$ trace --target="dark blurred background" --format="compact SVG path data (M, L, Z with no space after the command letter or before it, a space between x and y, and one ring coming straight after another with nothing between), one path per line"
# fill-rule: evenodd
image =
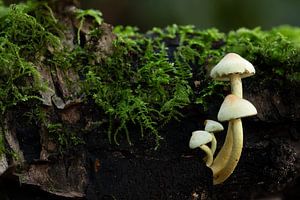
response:
M201 29L215 27L225 32L242 27L252 28L260 26L264 29L268 29L274 26L286 24L296 26L300 26L300 0L81 0L81 4L82 8L91 8L101 10L104 18L106 22L115 25L126 25L137 26L140 30L145 31L150 29L155 26L162 27L172 24L178 24L183 25L192 24ZM13 0L5 0L6 3L17 2Z

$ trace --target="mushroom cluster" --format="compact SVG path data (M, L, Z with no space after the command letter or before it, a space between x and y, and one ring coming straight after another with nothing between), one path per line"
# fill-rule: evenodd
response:
M211 77L216 80L226 81L230 81L231 85L231 94L225 97L224 101L221 106L217 117L220 122L228 121L228 125L227 134L224 143L214 160L211 156L213 156L216 149L217 143L213 133L215 130L207 127L219 127L217 131L223 130L222 125L209 119L205 121L205 131L210 132L212 136L208 142L211 142L210 153L206 148L207 156L206 163L213 171L213 184L219 184L225 181L233 172L240 158L243 146L243 130L241 118L256 115L258 110L248 101L243 98L242 82L241 79L255 74L255 70L252 64L237 54L233 53L228 53L211 71ZM210 125L212 121L215 125ZM191 137L190 148L192 139ZM203 133L201 137L204 137Z

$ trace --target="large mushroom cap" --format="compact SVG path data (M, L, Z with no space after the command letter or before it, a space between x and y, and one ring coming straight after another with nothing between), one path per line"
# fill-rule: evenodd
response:
M243 78L251 76L255 74L255 69L251 63L239 55L235 53L229 53L224 57L223 57L219 63L212 69L210 75L213 79L218 80L225 81L229 81L230 79L230 75L235 74L239 74L241 78Z
M192 135L190 139L189 146L192 149L194 149L201 146L201 145L206 144L210 142L211 142L212 138L212 135L206 131L195 131L191 133L193 134Z
M205 131L213 133L217 132L225 130L224 129L224 127L219 122L212 120L205 120L204 124L205 126Z
M226 96L220 108L218 115L218 120L221 121L228 121L234 119L241 118L249 116L252 116L257 114L257 111L253 104L246 100L238 97L232 94L231 94L227 96Z

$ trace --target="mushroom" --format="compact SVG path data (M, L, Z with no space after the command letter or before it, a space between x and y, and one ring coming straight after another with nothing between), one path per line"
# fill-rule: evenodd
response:
M208 143L212 141L212 135L206 131L196 131L192 132L192 135L189 142L189 147L192 149L194 149L198 147L204 151L207 155L206 158L207 156L206 164L208 167L211 166L211 165L213 161L213 155L210 148L206 145Z
M241 118L258 114L256 108L248 101L244 99L237 97L236 95L230 94L224 100L220 108L218 115L218 121L230 121L231 125L232 139L232 146L231 153L229 158L223 169L216 173L212 167L214 178L214 184L218 184L223 182L231 175L235 168L240 158L241 153L243 145L243 131Z
M251 76L255 74L255 69L251 63L235 53L228 53L211 71L210 75L213 79L223 81L230 81L232 94L233 94L241 98L243 97L242 84L241 79L247 77ZM214 163L211 167L214 173L219 173L227 162L230 156L233 143L232 129L232 125L230 121L229 121L227 133L223 146L216 157Z
M205 120L204 123L205 127L205 131L209 132L212 136L211 147L212 154L214 155L215 151L216 151L217 143L216 139L214 135L215 132L219 132L224 130L223 126L219 122L212 120Z
M237 54L235 53L228 53L211 71L210 75L213 79L223 81L230 81L232 94L233 94L241 98L243 97L242 86L242 84L241 79L247 77L251 76L255 74L255 69L251 63Z

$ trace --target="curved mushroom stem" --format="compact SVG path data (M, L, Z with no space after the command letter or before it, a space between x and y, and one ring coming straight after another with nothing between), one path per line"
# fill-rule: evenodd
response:
M206 157L207 161L206 159L206 164L208 167L212 165L213 161L213 155L211 149L206 145L201 145L200 148L201 149L208 155Z
M233 94L241 98L243 97L242 84L241 78L239 74L234 74L230 76L231 88L231 90L232 94Z
M211 167L211 168L213 172L214 176L217 176L222 169L224 168L228 161L231 153L233 143L232 128L231 122L229 122L228 126L227 133L224 144L223 145L216 157Z
M211 145L210 149L212 153L212 155L213 157L216 150L217 145L217 141L215 136L214 133L210 133L212 137ZM207 161L208 157L207 159L207 155L204 159L204 161Z
M216 150L217 145L217 141L215 137L214 133L211 133L212 136L211 147L212 154L213 156Z
M231 154L229 159L226 165L218 174L214 175L214 181L213 179L214 184L219 184L223 182L232 174L234 170L237 165L238 161L239 161L242 150L243 144L243 132L242 123L241 119L233 119L235 120L231 120L232 125L233 143Z

